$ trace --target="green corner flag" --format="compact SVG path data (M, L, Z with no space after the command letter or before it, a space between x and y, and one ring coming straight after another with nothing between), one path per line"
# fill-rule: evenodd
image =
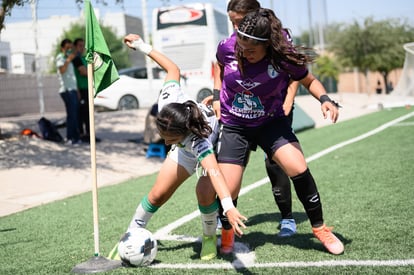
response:
M89 0L85 0L85 10L86 32L85 46L87 53L86 58L89 63L94 63L94 78L95 96L101 91L108 87L115 81L119 79L119 75L111 57L110 53L98 22L91 4Z

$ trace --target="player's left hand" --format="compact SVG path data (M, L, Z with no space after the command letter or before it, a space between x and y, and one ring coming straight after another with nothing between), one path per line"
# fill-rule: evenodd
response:
M239 213L239 212L236 207L229 209L226 213L226 215L230 224L231 224L234 231L237 236L240 237L243 235L243 230L242 232L241 228L247 228L244 222L247 221L247 218Z
M337 121L339 114L339 105L329 101L325 101L321 106L321 108L323 115L323 116L325 120L328 116L328 111L329 113L329 115L332 122L334 123Z

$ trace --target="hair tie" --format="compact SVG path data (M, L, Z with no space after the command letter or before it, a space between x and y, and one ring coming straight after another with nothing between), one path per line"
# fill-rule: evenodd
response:
M267 41L270 39L266 38L262 38L247 34L243 32L238 29L237 28L237 32L241 35L255 40L263 41Z

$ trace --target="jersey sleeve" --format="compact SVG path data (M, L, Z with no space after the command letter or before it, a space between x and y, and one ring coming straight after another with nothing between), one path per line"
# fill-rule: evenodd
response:
M56 58L56 67L58 68L64 65L65 61L65 59L63 55L63 53L62 55L61 53L57 55Z
M191 145L191 149L193 153L199 162L200 162L207 156L211 154L214 154L214 149L212 144L208 138L201 138L194 136L193 136L191 141L192 147Z
M160 110L166 105L173 102L180 103L184 102L190 99L187 94L184 93L181 88L179 82L175 81L176 80L172 80L164 83L163 87L160 93L158 100L158 110Z

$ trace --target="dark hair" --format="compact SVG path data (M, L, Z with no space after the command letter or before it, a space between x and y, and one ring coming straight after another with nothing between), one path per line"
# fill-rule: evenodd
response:
M201 111L198 107L197 104L192 101L187 101L183 103L170 103L164 106L160 112L158 113L156 122L158 130L161 132L167 132L173 135L182 136L186 136L191 133L201 138L207 138L212 132L212 130L208 123L205 119Z
M296 65L301 66L311 62L313 58L300 52L307 49L303 47L296 47L287 40L284 34L289 34L288 29L283 28L282 23L272 10L263 8L261 8L255 11L250 12L243 18L238 27L238 30L243 33L238 33L237 38L243 40L249 40L255 44L264 44L269 46L267 52L270 61L273 67L278 71L282 69L282 61ZM236 44L236 56L238 60L240 69L243 73L243 55L241 50ZM263 41L249 37L251 36L268 40ZM249 35L248 36L242 35L244 34Z
M71 43L73 42L69 39L67 38L62 40L60 45L62 49L63 48L64 48L66 44Z
M75 46L79 43L82 42L84 42L84 39L82 38L76 38L73 43Z
M241 13L246 13L257 10L258 9L261 7L259 2L255 0L230 0L227 6L227 12L234 11L232 12Z

